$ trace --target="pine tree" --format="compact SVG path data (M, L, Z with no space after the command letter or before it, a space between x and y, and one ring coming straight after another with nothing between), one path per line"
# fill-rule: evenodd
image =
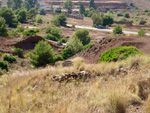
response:
M89 10L90 8L94 8L95 10L95 5L94 0L90 0L89 6Z
M80 14L84 14L85 10L84 4L81 2L80 3L80 12L79 10Z

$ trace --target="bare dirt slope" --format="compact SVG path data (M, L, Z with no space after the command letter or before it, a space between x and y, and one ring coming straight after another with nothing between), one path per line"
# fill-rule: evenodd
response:
M63 44L62 46L57 45L57 43L53 41L47 40L43 38L40 36L30 36L28 37L16 38L0 37L0 52L6 53L10 53L13 46L14 47L23 49L25 53L26 53L33 50L35 46L39 41L44 40L48 41L51 46L54 50L56 54L58 53L58 49L60 48L62 49L64 48Z
M131 37L122 37L118 38L120 37L114 38L104 38L99 42L87 49L86 50L79 53L72 57L73 58L78 57L82 57L89 63L98 63L100 59L101 54L111 49L112 48L113 48L121 46L134 46L141 50L142 52L146 54L150 54L150 37L141 37L133 36Z

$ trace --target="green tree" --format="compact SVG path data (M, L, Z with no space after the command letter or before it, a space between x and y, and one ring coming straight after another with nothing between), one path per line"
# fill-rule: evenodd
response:
M53 50L50 45L47 41L40 41L35 47L33 53L30 53L29 57L31 58L31 64L35 66L35 67L46 66L46 64L53 64L54 62L54 54Z
M27 11L25 10L20 10L17 16L19 22L24 23L27 19Z
M11 9L4 7L3 6L0 10L0 16L4 18L6 21L6 25L7 23L9 27L17 27L18 23L18 21Z
M38 2L37 1L39 0L25 0L25 8L28 10L32 9L30 8L35 8L35 7Z
M28 18L30 19L34 19L36 17L37 13L36 9L35 8L31 8L28 12Z
M103 23L103 16L105 16L101 13L97 13L99 14L95 13L92 15L93 25L95 27L99 25L102 25Z
M53 4L51 2L50 7L50 11L53 12L54 12Z
M13 5L12 3L12 9L15 10L20 9L21 8L22 0L12 0Z
M43 9L40 9L40 15L46 15L46 13L45 9L41 8Z
M85 8L83 3L81 2L80 3L79 13L81 14L84 14L85 12Z
M12 3L13 5L12 0L8 0L7 2L7 6L8 8L12 8Z
M103 13L99 13L99 14L96 13L92 15L93 25L95 27L99 25L101 25L105 26L110 25L114 23L114 19L113 18L110 14L106 14L104 15Z
M103 16L103 24L101 25L105 26L110 25L114 23L114 20L112 16L108 14L107 14Z
M72 12L73 6L72 0L67 0L64 4L64 8L67 9L69 14L73 13Z
M57 26L61 26L59 25L63 26L66 26L67 22L66 23L67 19L65 15L66 14L60 14L54 17L53 18L51 21L51 23Z
M90 8L94 8L95 10L95 5L94 0L90 0L89 6L89 10Z
M119 25L118 25L114 28L113 33L116 34L123 34L122 27Z
M129 13L125 13L124 16L126 18L130 18L130 14Z
M76 37L81 41L83 45L84 45L88 44L91 40L91 37L89 35L89 31L86 29L81 29L77 30L73 36L73 38Z
M5 23L6 23L6 22L4 18L0 17L0 36L4 36L2 37L8 36L7 29L6 30L7 26Z
M62 34L62 31L59 27L51 26L47 28L46 31L47 34L51 34L56 37L59 38L61 38Z
M70 57L83 50L83 45L81 41L76 37L73 37L75 38L71 38L73 39L68 42L66 47L62 53L62 57L65 59L68 59Z

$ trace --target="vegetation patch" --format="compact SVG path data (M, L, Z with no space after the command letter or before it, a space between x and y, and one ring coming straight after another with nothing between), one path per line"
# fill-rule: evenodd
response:
M110 62L114 61L114 62L126 59L127 58L130 56L137 55L138 54L142 55L144 54L135 47L129 46L130 47L123 46L125 47L121 47L113 48L102 54L100 58L100 62Z

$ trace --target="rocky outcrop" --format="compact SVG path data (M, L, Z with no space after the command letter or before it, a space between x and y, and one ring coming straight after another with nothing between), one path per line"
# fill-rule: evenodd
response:
M86 80L84 79L90 78L91 73L90 72L82 71L78 73L72 73L66 74L56 75L52 77L52 80L55 81L61 82L66 81L67 82L73 80L82 79Z

